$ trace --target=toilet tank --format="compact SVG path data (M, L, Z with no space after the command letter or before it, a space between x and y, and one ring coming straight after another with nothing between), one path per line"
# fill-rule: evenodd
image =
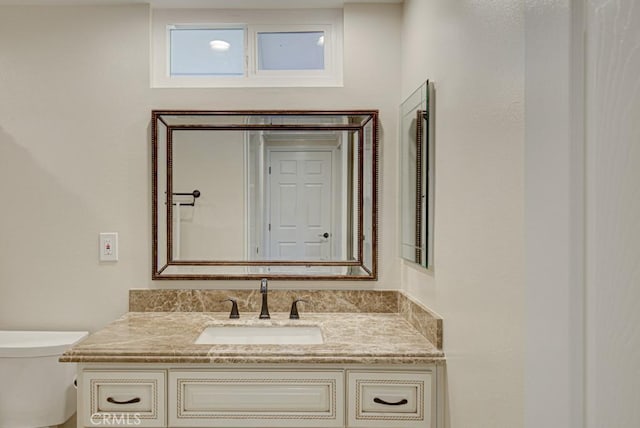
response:
M88 336L88 332L74 331L0 331L0 428L32 428L62 424L74 414L76 407L76 391L73 383L76 372L76 364L58 362L58 359L69 347Z

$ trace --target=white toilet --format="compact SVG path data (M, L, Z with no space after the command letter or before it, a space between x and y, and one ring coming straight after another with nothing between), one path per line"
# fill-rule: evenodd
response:
M76 391L73 384L76 372L76 363L58 363L59 356L70 347L87 336L89 332L21 331L0 331L0 428L35 428L55 426L63 423L72 416L76 408Z

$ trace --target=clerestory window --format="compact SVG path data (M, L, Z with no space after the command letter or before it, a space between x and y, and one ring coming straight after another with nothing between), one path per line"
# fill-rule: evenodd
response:
M342 86L342 13L338 10L290 11L229 11L213 10L202 14L211 22L204 23L194 22L184 22L183 15L192 15L194 11L159 10L154 12L153 39L153 87L253 87L286 86Z

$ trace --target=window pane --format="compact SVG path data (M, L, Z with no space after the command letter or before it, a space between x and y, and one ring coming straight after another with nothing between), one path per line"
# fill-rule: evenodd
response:
M258 70L324 70L324 32L321 31L317 32L258 32Z
M170 29L170 72L171 76L190 75L231 76L244 76L244 29L240 28L224 29L178 29Z

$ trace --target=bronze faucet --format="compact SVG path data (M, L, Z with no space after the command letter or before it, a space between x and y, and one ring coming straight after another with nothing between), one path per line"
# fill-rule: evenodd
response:
M267 298L268 294L268 283L267 285L268 280L264 277L261 281L260 290L262 297L262 302L261 311L259 319L270 319L270 316L268 308L268 302Z

